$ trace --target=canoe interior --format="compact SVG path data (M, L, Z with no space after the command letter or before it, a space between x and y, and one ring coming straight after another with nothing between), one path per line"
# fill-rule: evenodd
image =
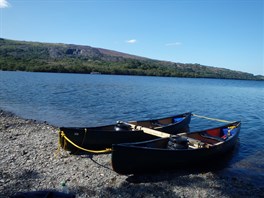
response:
M161 126L170 124L174 123L173 118L167 118L165 119L160 120L146 121L132 121L129 123L136 125L143 126L141 127L153 128Z
M188 149L196 149L201 147L193 145L191 145L201 143L205 146L206 145L210 146L219 145L223 143L233 137L236 136L236 133L239 133L240 125L239 121L234 123L235 124L226 125L222 127L195 132L187 133L181 133L173 136L177 137L182 136L182 137L186 137L189 145ZM163 149L167 150L168 148L168 142L172 139L170 138L159 138L161 139L157 139L143 142L131 143L124 144L124 145L131 146L146 148L153 149ZM231 134L226 134L229 133Z
M185 120L186 120L185 124L188 125L190 121L191 115L191 113L190 112L186 113L169 117L157 119L150 120L136 121L130 121L129 123L136 125L153 129L160 130L162 131L162 128L166 127L164 128L171 126L169 125L174 125L179 124Z

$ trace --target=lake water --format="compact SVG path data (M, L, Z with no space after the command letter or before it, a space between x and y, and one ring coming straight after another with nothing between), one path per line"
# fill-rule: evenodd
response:
M8 72L0 71L0 108L14 113L25 118L46 121L51 124L58 126L96 126L115 123L118 119L123 121L157 118L181 113L190 111L199 115L232 121L238 120L242 120L242 125L239 142L236 147L233 155L227 166L221 173L242 177L247 181L263 187L264 173L264 82L258 81L225 80L215 79L200 79L157 77L125 76L103 75L75 74L34 73L22 72ZM193 117L190 126L191 131L222 125L224 123Z

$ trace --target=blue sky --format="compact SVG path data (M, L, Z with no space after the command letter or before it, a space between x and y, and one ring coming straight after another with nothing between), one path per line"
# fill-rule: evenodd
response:
M0 0L0 37L9 39L55 43L80 44L109 49L154 59L185 63L195 63L264 75L264 0L160 0L64 0Z

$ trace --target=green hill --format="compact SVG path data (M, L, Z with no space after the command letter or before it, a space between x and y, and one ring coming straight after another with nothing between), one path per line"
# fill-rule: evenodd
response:
M221 68L205 66L198 64L186 64L155 60L123 53L115 51L87 46L68 44L59 44L47 43L33 42L17 41L4 39L0 39L0 70L44 72L82 73L99 72L103 74L114 74L156 76L188 77L203 78L215 78L236 79L259 80L264 80L264 76L254 76L253 74Z

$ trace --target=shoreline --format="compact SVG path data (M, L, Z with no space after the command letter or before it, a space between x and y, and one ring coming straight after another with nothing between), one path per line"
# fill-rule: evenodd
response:
M162 172L154 174L142 175L120 175L114 172L111 167L111 154L95 155L70 155L61 149L60 155L55 156L58 146L58 127L50 125L45 122L40 122L19 117L12 113L0 110L0 133L1 138L0 174L0 197L8 197L18 192L23 192L47 190L52 191L60 191L60 182L66 181L69 191L77 197L264 197L264 189L256 187L237 178L231 177L222 177L218 174L213 172L198 172L178 170L171 172Z

